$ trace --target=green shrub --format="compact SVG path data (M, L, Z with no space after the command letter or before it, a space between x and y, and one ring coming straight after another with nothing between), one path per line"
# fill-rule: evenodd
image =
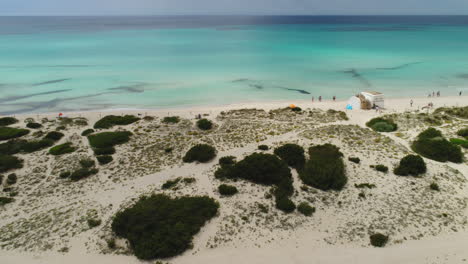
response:
M93 129L88 129L84 130L81 134L81 136L87 136L95 132L95 130Z
M209 145L203 144L198 144L190 149L183 158L184 163L185 162L190 163L194 161L198 161L203 163L212 160L216 155L216 149L213 147Z
M3 117L5 118L0 118L0 126L8 126L19 122L18 121L16 118L10 117Z
M104 117L95 123L94 128L95 129L107 129L111 128L116 125L127 125L131 124L140 120L140 118L130 115L120 116L110 115Z
M299 212L306 216L311 216L315 211L316 210L315 207L311 207L307 202L303 202L299 204L298 208L297 208Z
M306 184L325 191L331 189L336 190L340 190L347 184L347 178L345 174L344 165L342 158L343 155L336 146L329 144L314 146L309 149L310 160L307 161L303 169L299 174L302 181Z
M56 129L56 131L59 131L66 130L66 126L62 125L60 127L59 125Z
M468 128L463 128L465 129L459 129L461 130L457 131L457 135L463 137L468 138Z
M227 196L231 196L237 193L238 193L238 189L234 186L223 184L221 184L218 188L218 190L221 195Z
M86 168L81 168L75 171L70 175L70 179L73 181L77 181L98 173L98 170L94 168L90 169Z
M20 140L16 139L14 140L10 140L4 143L0 144L0 154L7 155L13 155L18 153L22 151L22 148L25 143L27 143L27 141L25 140Z
M275 199L275 204L276 208L286 213L292 213L296 208L296 206L293 201L292 201L286 196L277 196Z
M299 107L294 107L290 108L293 112L300 112L303 110Z
M102 221L99 219L87 219L88 226L91 228L97 227L97 226L101 225Z
M111 155L115 154L116 151L114 147L108 147L104 148L97 148L93 149L95 155L99 156L102 155Z
M458 117L466 119L468 119L468 106L463 106L465 107L445 107L437 108L434 112L434 114L444 113L449 115Z
M300 146L296 144L286 144L280 147L279 147L274 150L274 154L278 156L283 160L290 166L297 169L302 169L304 166L305 160L304 149Z
M67 178L71 176L71 172L69 171L64 171L60 173L59 177L62 178Z
M219 165L222 167L227 166L231 166L235 164L236 162L236 157L232 156L226 156L219 159Z
M434 182L435 183L431 183L430 185L430 189L436 191L440 191L439 185L438 184Z
M173 180L168 180L163 184L161 188L164 189L170 189L174 187L180 182L181 178L179 178L181 177L177 178Z
M410 175L417 176L426 172L427 169L424 161L420 156L416 155L408 155L401 159L399 166L394 169L394 174L402 176L406 176Z
M452 144L460 146L464 148L468 148L468 140L461 139L455 138L451 138L450 140L450 144L451 142Z
M377 233L372 235L371 234L370 239L371 245L375 247L383 247L387 244L389 237L379 233Z
M17 175L14 173L10 174L7 177L6 183L9 185L12 185L17 183Z
M3 183L4 175L0 174L0 187Z
M56 156L74 152L77 148L72 146L72 143L68 142L60 145L58 145L50 149L49 148L49 153Z
M356 157L349 157L348 160L354 163L359 164L360 162L360 158Z
M64 134L60 132L54 131L52 131L48 133L45 137L45 139L51 139L49 140L59 141L63 136L64 138Z
M31 123L27 123L26 126L27 128L36 129L41 128L42 126L41 124L32 122Z
M189 178L183 178L182 181L187 184L190 184L195 182L196 180L196 179L192 177L187 177Z
M9 203L11 203L15 200L13 198L7 197L0 197L0 206L3 206Z
M441 162L450 161L456 163L461 163L463 160L463 154L460 147L451 143L443 137L441 132L433 128L429 128L418 135L417 139L412 143L412 149L417 153L424 157Z
M355 184L354 186L359 189L366 188L371 189L376 187L376 185L375 184L363 183L361 184Z
M390 119L386 119L378 117L376 118L374 118L367 122L366 125L367 126L371 128L375 131L380 132L392 132L397 130L398 126Z
M152 116L146 116L142 118L145 119L143 120L150 122L148 121L152 121L156 119Z
M87 158L83 158L85 159L81 159L79 162L83 169L84 168L90 168L95 166L95 161L91 159Z
M26 129L22 129L7 127L0 127L0 140L7 140L24 136L25 135L29 134L30 131Z
M377 165L373 168L376 168L374 169L380 172L387 173L389 169L387 166L379 164L380 165Z
M163 150L165 151L163 152L167 153L171 153L173 150L173 148L167 148Z
M105 132L94 134L88 136L88 140L92 148L108 148L113 147L116 145L123 144L129 141L132 134L131 132L125 131L119 131L115 132Z
M197 121L197 127L202 130L208 130L212 129L213 125L213 124L210 120L206 119L201 119Z
M37 151L50 147L54 145L54 141L49 139L43 139L41 140L25 142L21 146L21 151L28 153L36 152Z
M259 145L258 148L260 150L265 151L269 150L269 146L265 145Z
M128 239L135 255L140 259L148 260L158 258L166 258L176 256L182 253L191 247L193 236L198 233L205 223L216 215L218 211L219 205L215 200L206 196L200 197L182 197L173 199L165 195L161 194L143 197L131 207L117 213L112 222L112 229L117 236Z
M180 120L181 119L177 116L173 116L169 117L164 117L162 121L164 123L178 123Z
M14 156L8 155L1 155L0 153L0 173L8 171L12 169L18 169L23 167L23 160L20 159Z
M113 157L109 155L101 155L96 157L100 165L104 165L109 163L113 161Z

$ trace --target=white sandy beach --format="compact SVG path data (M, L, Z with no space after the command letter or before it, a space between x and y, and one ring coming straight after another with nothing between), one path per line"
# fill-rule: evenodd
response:
M412 120L418 115L413 112L432 113L421 108L432 102L435 107L468 106L468 96L426 98L389 98L385 100L386 108L380 113L373 110L345 110L346 101L331 102L291 101L260 103L242 103L222 106L156 110L117 110L64 113L67 118L85 117L90 125L86 127L72 126L65 131L63 142L71 141L81 149L67 157L50 157L46 152L22 155L26 167L15 172L19 177L19 195L15 202L0 209L0 247L0 264L25 263L37 264L80 263L143 263L133 256L121 254L126 252L124 241L119 241L119 250L112 252L105 248L105 238L110 235L109 222L121 206L144 193L163 192L173 195L205 194L220 200L220 214L208 223L194 239L194 248L177 257L162 261L176 264L189 263L271 263L275 264L344 263L368 264L373 263L468 263L468 164L466 160L460 164L438 162L426 159L428 173L421 178L398 177L391 172L383 177L368 166L375 164L386 164L392 169L405 154L411 152L409 146L412 139L429 125L425 123L420 125L402 122L398 133L375 133L364 126L373 117L389 114L413 113ZM218 157L231 155L241 158L256 151L259 144L277 146L286 142L292 142L305 146L330 142L340 147L345 156L360 156L362 165L345 164L349 181L347 187L339 193L313 192L296 194L294 201L308 200L318 208L313 217L305 217L296 212L290 215L283 214L270 205L270 220L254 215L251 222L241 222L239 215L248 214L256 202L272 203L264 198L266 187L240 181L235 183L242 192L231 198L220 197L216 189L220 182L212 177ZM146 122L142 120L132 125L119 127L134 132L135 136L127 145L119 146L114 162L101 168L99 174L79 182L66 184L56 176L61 166L71 164L83 156L92 156L92 152L80 133L107 114L130 114L156 117L156 121ZM205 164L184 164L179 157L195 142L212 142L218 150L217 159ZM304 109L317 109L317 114L295 120L287 114L271 120L266 117L269 110L287 107L291 103ZM176 177L193 177L197 179L193 186L185 186L173 192L160 190L161 183ZM201 114L217 123L214 132L191 134L196 114ZM367 230L379 230L390 234L390 242L385 248L375 248L369 245ZM468 127L468 120L457 119L437 127L448 137L452 137L459 128ZM218 118L223 111L254 108L267 111L251 117L231 115L225 118ZM95 210L104 223L90 230L80 221L89 210ZM357 199L359 191L352 185L366 182L375 183L378 188L366 191L369 198L363 200ZM23 120L29 117L39 120L45 118L54 119L58 113L44 114L24 114L15 116L21 121L16 126L24 126ZM160 119L166 116L179 116L186 120L174 127L161 125ZM151 150L167 144L175 147L175 153L166 158ZM328 108L345 112L350 120L343 120L327 113ZM427 186L435 180L441 185L441 193L433 193ZM359 133L363 146L357 145L349 139ZM301 182L293 171L295 189L299 190ZM413 99L413 108L408 104ZM232 136L226 136L227 129ZM445 219L441 214L449 214Z

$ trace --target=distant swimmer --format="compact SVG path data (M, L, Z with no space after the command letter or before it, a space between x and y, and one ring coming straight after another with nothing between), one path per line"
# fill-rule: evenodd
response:
M413 104L413 100L411 98L410 102L410 106L411 108Z

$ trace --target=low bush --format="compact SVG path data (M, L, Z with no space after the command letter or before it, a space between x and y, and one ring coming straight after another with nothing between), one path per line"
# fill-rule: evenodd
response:
M296 208L296 206L293 201L292 201L286 196L278 196L276 197L275 198L275 204L276 208L286 213L292 213Z
M461 163L463 160L463 154L460 147L450 142L443 137L441 132L433 128L429 128L418 135L417 139L413 142L412 147L414 151L422 156L436 161L443 162L450 161L456 163Z
M104 165L109 163L113 161L113 157L109 155L100 155L102 156L97 156L96 158L98 161L100 165Z
M206 119L201 119L197 121L197 124L196 122L198 128L202 130L208 130L212 129L213 125L213 124L210 120Z
M269 150L269 146L265 145L259 145L258 148L260 150L265 151Z
M468 119L468 106L463 106L465 107L445 107L437 108L434 112L434 114L443 113L453 116L459 117L461 118Z
M115 154L116 151L114 147L108 147L104 148L97 148L93 149L95 155L99 156L102 155L111 155Z
M8 139L18 138L23 136L29 134L30 131L26 129L13 128L9 127L0 127L0 140L10 140Z
M48 147L51 147L54 143L55 142L49 139L42 139L40 140L27 141L25 140L11 140L5 143L1 144L0 145L0 154L11 155L16 154L21 152L30 153L44 149Z
M389 119L386 119L378 117L376 118L374 118L367 122L366 125L367 126L371 128L375 131L380 132L392 132L397 130L397 124L394 123L393 120Z
M213 147L209 145L203 144L198 144L190 149L183 158L183 161L189 163L196 161L204 163L204 162L208 162L214 158L215 158L216 154L216 149Z
M84 168L90 168L95 166L95 161L89 158L83 158L85 159L81 159L79 162L83 169Z
M164 151L166 153L171 153L173 150L173 148L165 148Z
M61 178L67 178L71 176L71 172L69 171L64 171L60 173L59 176Z
M370 242L372 246L377 247L384 247L387 243L389 239L389 237L379 233L377 233L370 236Z
M468 128L463 128L465 129L459 129L461 130L457 131L457 135L463 137L468 138Z
M218 188L218 190L221 195L227 196L231 196L237 193L238 193L238 189L234 186L223 184L221 184Z
M138 258L147 260L159 258L166 258L176 256L182 253L191 247L193 236L198 233L205 223L216 215L218 211L219 205L215 200L206 196L200 197L182 197L173 199L165 195L160 194L142 197L132 206L116 214L112 223L112 229L117 236L128 239L130 245L134 253Z
M16 118L10 117L3 117L5 118L0 118L0 126L8 126L19 122L18 121Z
M316 210L315 207L311 207L308 202L303 202L299 204L298 208L297 208L299 212L306 216L311 216L315 211Z
M354 163L359 164L360 162L360 158L356 157L349 157L348 160Z
M168 180L163 184L161 188L165 190L168 189L170 189L174 187L180 182L181 178L180 177L173 180Z
M375 184L363 183L361 184L355 184L354 186L359 189L366 188L371 189L376 187L376 185Z
M41 128L42 126L41 124L32 122L31 123L27 123L26 126L27 128L36 129Z
M119 131L115 132L105 132L94 134L88 136L88 140L92 148L109 148L113 147L117 145L123 144L129 141L132 134L131 132L125 131Z
M151 121L155 120L155 117L151 116L146 116L142 118L144 119L143 120L150 122Z
M95 168L90 168L92 169L86 168L81 168L71 173L70 178L73 181L77 181L86 178L90 176L98 173L98 170Z
M13 202L14 200L13 198L7 197L0 197L0 206L4 206L5 205Z
M440 191L439 185L436 183L431 183L430 185L430 189L436 191Z
M12 185L17 183L17 175L14 173L10 174L7 177L6 183L9 185Z
M22 151L23 145L28 142L26 140L14 139L15 140L10 140L4 143L0 144L0 154L7 155L13 155L18 153Z
M314 146L309 149L309 154L310 158L306 163L303 170L299 174L302 181L306 184L325 191L328 190L340 190L347 184L347 178L345 174L344 163L342 157L343 155L336 146L329 144L323 144L325 145Z
M301 108L296 106L296 107L289 108L294 112L300 112L303 110Z
M108 129L114 127L112 126L121 125L127 125L131 124L140 120L140 118L130 115L120 116L110 115L104 117L95 123L94 128L95 129Z
M84 130L81 134L81 136L87 136L95 132L95 130L93 129L88 129Z
M59 145L58 145L50 149L49 148L49 153L56 156L70 153L74 152L77 148L71 145L73 144L69 142Z
M231 166L235 164L236 162L236 157L232 156L226 156L219 159L219 165L222 167L227 166Z
M376 168L374 169L380 172L387 173L389 169L387 166L379 164L380 165L377 165L373 168Z
M460 146L464 148L468 148L468 140L461 139L455 138L451 138L450 140L450 144L451 142L452 144Z
M99 219L94 219L90 218L92 219L87 219L88 226L91 228L97 227L97 226L101 225L102 221Z
M279 147L274 150L274 154L278 156L283 160L290 166L297 169L301 169L304 167L305 161L304 149L300 146L296 144L286 144L280 147Z
M48 133L45 137L45 139L49 139L51 140L58 141L65 136L64 135L64 134L60 132L54 131L52 131Z
M397 175L404 176L412 175L413 176L417 176L426 172L427 169L424 161L420 156L416 155L408 155L401 159L399 166L394 169L394 173Z
M177 116L173 116L169 117L164 117L162 121L164 123L178 123L180 120L181 119Z
M0 153L0 173L8 171L12 169L18 169L23 167L23 160L20 159L14 156L8 155L1 155Z

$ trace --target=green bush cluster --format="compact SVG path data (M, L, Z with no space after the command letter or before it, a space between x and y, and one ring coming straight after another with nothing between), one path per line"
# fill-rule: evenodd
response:
M0 206L4 206L5 205L13 202L14 200L14 198L8 197L0 197Z
M463 128L465 129L461 129L457 131L457 135L465 138L468 138L468 128Z
M44 138L46 139L55 140L53 141L58 141L65 136L64 135L64 134L60 132L54 131L52 131L48 133Z
M14 156L0 154L0 173L8 171L12 169L19 169L23 167L23 160L20 159Z
M172 257L181 254L191 247L193 236L198 233L205 223L216 215L218 211L219 205L215 200L206 196L198 197L181 197L173 199L165 195L160 194L142 197L132 206L116 214L112 223L112 229L117 236L128 239L135 255L140 259L150 260L151 259Z
M44 149L53 145L54 141L47 139L43 139L39 140L28 141L24 140L11 140L7 142L0 144L0 154L9 155L11 155L16 154L21 152L30 153Z
M294 190L292 183L292 176L289 167L285 162L274 155L259 153L254 153L231 166L225 166L218 169L215 173L215 178L240 179L247 180L259 184L270 185L274 185L273 192L275 199L277 208L286 212L290 212L295 209L295 205L288 198L293 194Z
M222 167L227 166L231 166L235 164L236 162L236 157L232 156L226 156L219 159L219 165Z
M453 144L443 137L441 132L433 128L428 128L428 129L419 134L417 138L412 145L412 149L417 153L424 157L441 162L450 161L456 163L461 163L463 160L463 154L460 147L454 144Z
M434 182L430 184L430 189L436 191L440 191L439 185L436 183Z
M97 226L101 225L102 221L99 219L89 218L91 219L87 219L88 226L91 228L97 227Z
M30 131L26 129L15 128L7 127L0 127L0 141L3 140L7 140L15 138L18 138L23 136L29 134Z
M17 183L17 179L18 179L16 174L14 173L10 174L7 177L6 183L9 185L12 185Z
M59 177L63 179L63 178L67 178L71 176L71 172L69 171L64 171L60 173L59 176Z
M164 117L162 121L164 123L172 123L174 124L180 122L180 117L176 116L172 116L170 117Z
M458 117L466 119L468 119L468 106L463 106L465 107L445 107L437 108L434 112L434 114L444 113L449 115Z
M207 119L201 119L197 121L197 127L202 130L208 130L212 129L213 125L212 121L211 121Z
M99 156L102 155L111 155L115 154L116 151L114 147L108 147L104 148L97 148L93 149L95 155Z
M375 118L374 118L367 122L366 125L367 126L371 128L375 131L380 132L391 132L396 131L398 127L397 124L395 124L393 120L389 119L386 119L379 117Z
M265 145L259 145L258 148L260 150L265 151L269 150L269 146Z
M385 235L378 233L377 233L370 236L370 242L372 246L377 247L384 247L387 243L389 239L389 237Z
M300 112L303 110L301 108L296 106L296 107L289 108L294 112Z
M49 153L56 156L71 153L77 150L78 149L71 144L73 143L68 142L63 144L50 148L52 149L49 149Z
M412 175L413 176L417 176L426 172L427 171L426 164L422 158L420 156L416 155L408 155L401 159L399 166L394 169L394 173L397 175L404 176Z
M374 166L375 170L379 171L380 172L387 173L389 169L387 166L380 164L378 165L376 165Z
M8 126L19 122L18 121L16 118L10 117L3 117L5 118L0 118L0 126Z
M27 123L26 126L27 128L36 129L41 128L42 126L41 124L33 122L29 122L31 123Z
M297 208L300 213L306 216L311 216L315 211L316 210L315 207L310 206L309 203L305 202L303 202L299 204L298 208Z
M451 142L452 144L460 146L464 148L468 148L468 140L456 138L451 138L450 140L450 144Z
M113 157L109 155L99 155L101 156L97 156L96 158L98 161L100 165L104 165L109 163L113 161Z
M110 115L104 117L95 123L94 128L95 129L108 129L114 127L112 126L121 125L127 125L131 124L140 120L140 118L130 115L120 116Z
M237 193L238 193L238 189L234 186L223 184L221 184L218 188L218 192L222 195L227 196L231 196Z
M325 145L320 145L309 148L309 154L310 158L306 163L303 170L299 174L302 181L306 184L325 191L330 189L335 190L340 190L347 184L347 179L344 168L343 155L335 145L329 144L323 144Z
M183 162L190 163L196 161L204 163L207 162L211 161L216 155L216 149L213 147L209 145L205 144L198 144L193 147L187 152L183 158Z
M113 147L117 145L123 144L129 141L132 134L131 132L125 131L118 131L114 132L105 132L94 134L88 136L88 140L90 144L91 147L96 149L109 148Z
M93 129L88 129L84 130L81 134L81 136L87 136L95 132L95 130Z
M356 157L349 157L348 160L354 163L359 164L360 162L360 158Z
M79 161L80 165L84 168L89 168L94 167L96 163L95 162L95 161L89 158L84 158Z
M279 147L274 150L274 154L278 156L283 160L290 166L296 169L301 169L304 167L305 161L304 148L296 144L286 144L284 145Z
M168 180L163 184L161 188L165 190L168 189L170 189L174 187L180 182L182 178L180 177L177 178L173 180Z
M86 178L99 172L98 169L94 168L80 168L71 173L70 178L73 181L77 181Z

